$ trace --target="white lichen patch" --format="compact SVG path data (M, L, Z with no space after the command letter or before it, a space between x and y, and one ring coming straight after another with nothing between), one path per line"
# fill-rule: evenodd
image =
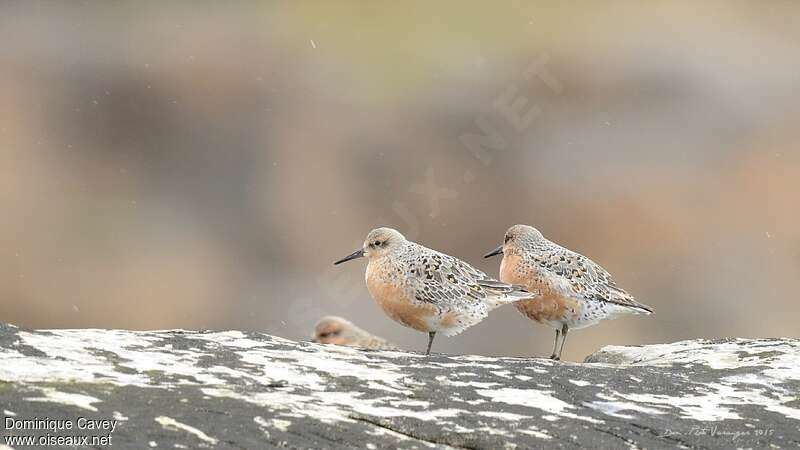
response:
M248 349L244 352L237 352L243 362L270 368L262 374L272 381L290 380L295 383L323 388L325 381L320 377L320 373L328 374L332 377L353 377L371 384L369 388L384 390L397 394L408 394L408 390L400 381L408 376L399 367L392 364L385 364L381 367L369 366L362 364L370 359L362 352L350 347L313 345L309 347L317 351L283 350L273 350L269 345L244 338L240 332L227 332L208 335L198 335L196 339L211 340L219 345Z
M388 400L391 405L397 407L425 408L430 408L431 406L430 401L412 400Z
M23 399L27 401L40 402L59 403L65 405L77 407L94 412L99 411L92 405L95 403L100 403L100 399L86 395L62 392L52 388L44 387L39 389L43 395L42 397L30 397Z
M595 401L583 404L588 407L601 412L607 415L628 420L632 420L636 417L631 414L623 414L622 411L633 411L651 415L658 414L665 414L665 411L650 407L643 406L637 403L620 401Z
M397 417L405 417L417 419L421 421L437 421L441 424L446 424L449 422L441 420L448 418L455 418L462 414L468 414L467 411L459 409L441 409L419 410L410 410L402 408L396 408L381 406L373 406L368 404L360 403L352 406L354 411L362 414L386 418Z
M508 379L512 379L513 377L512 373L506 370L501 370L503 371L492 371L491 373L494 375L499 377Z
M479 412L478 415L485 417L495 418L504 420L509 421L520 421L529 417L517 414L505 412L495 412L485 411L483 412Z
M165 429L173 431L182 431L194 436L202 441L211 445L217 445L218 439L209 436L202 431L196 428L177 421L172 418L164 416L155 417L155 421L161 425Z
M800 340L768 340L734 339L724 343L716 343L699 340L685 341L669 344L661 344L633 347L605 346L600 351L620 355L625 364L637 365L660 366L702 364L714 369L734 369L746 367L765 366L764 375L780 381L791 380L800 380Z
M541 430L534 428L528 429L519 429L515 430L515 432L536 437L540 439L552 439L552 436Z
M800 379L800 341L787 339L775 340L734 339L723 343L716 343L702 340L636 347L603 347L602 352L613 354L626 365L663 367L703 365L713 370L727 371L748 368L749 372L721 377L717 383L698 383L688 391L677 392L673 395L636 393L616 394L607 402L595 402L588 404L611 411L617 406L624 404L630 408L632 402L646 408L677 409L681 417L701 421L739 420L744 418L737 411L740 407L749 405L782 415L790 419L800 420L800 408L795 407L797 397L796 384ZM685 375L681 377L691 386L695 383ZM638 378L630 377L631 381L642 382Z
M797 400L797 396L789 395L778 395L774 392L768 393L762 389L740 389L734 386L720 383L710 383L698 387L695 393L679 392L674 395L629 393L625 394L616 392L606 398L618 398L634 402L639 405L637 411L648 412L641 408L657 408L663 411L665 407L678 409L681 417L705 422L727 420L740 420L744 418L736 411L737 407L750 405L759 407L795 420L800 420L800 409L785 404Z
M387 357L392 358L401 358L405 359L410 358L418 359L427 357L423 354L417 353L413 353L391 350L386 351L382 351L381 354Z
M271 422L271 426L274 428L284 432L287 432L292 423L291 421L279 419L272 419Z
M19 358L24 356L20 353L12 349L4 349L4 350L0 355L0 361L4 360L5 359L14 359Z
M375 427L365 431L365 434L376 437L387 436L391 437L398 441L412 441L417 444L426 447L431 448L435 448L440 447L447 448L444 446L438 446L432 442L417 440L408 436L388 429L383 427ZM417 448L415 446L411 448Z
M270 438L271 436L270 429L269 431L270 424L267 420L260 416L255 416L253 419L263 433L266 438Z
M436 379L437 382L443 385L447 385L457 387L469 387L481 389L487 389L501 386L501 383L490 382L468 381L460 381L451 379L451 377L447 376L437 376Z
M587 421L593 423L602 423L602 421L586 416L582 416L569 412L576 407L553 396L553 393L549 391L542 391L531 389L504 388L494 390L478 390L477 393L482 396L490 398L495 402L499 402L533 408L549 413L556 416Z
M192 377L198 382L214 384L224 382L206 371L198 371L197 364L203 353L173 350L161 351L152 344L169 336L152 333L89 329L85 330L56 330L45 333L20 332L19 337L23 343L45 353L46 357L24 357L14 364L0 368L0 379L10 380L41 381L63 380L83 382L100 381L124 385L146 386L151 384L154 376L161 373L188 378L181 384L187 384ZM103 354L114 354L116 362L98 355ZM133 370L138 373L117 370L117 366Z

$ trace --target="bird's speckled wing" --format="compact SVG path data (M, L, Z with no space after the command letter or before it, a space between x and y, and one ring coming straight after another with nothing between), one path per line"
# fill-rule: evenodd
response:
M480 302L489 299L494 301L500 298L506 298L510 301L532 297L524 289L491 278L481 271L454 257L420 246L418 251L408 252L403 260L404 268L409 275L409 288L413 298L419 301L436 304L452 303L457 301Z
M564 286L568 285L575 296L590 300L612 303L649 312L653 312L651 308L638 302L628 293L618 286L610 274L598 264L584 256L552 243L547 248L539 249L534 257L534 261L545 275L551 277L552 284Z

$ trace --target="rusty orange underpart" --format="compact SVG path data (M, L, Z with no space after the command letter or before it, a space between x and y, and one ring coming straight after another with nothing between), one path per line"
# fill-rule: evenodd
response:
M581 304L575 300L553 295L548 295L536 299L521 301L514 304L517 309L527 317L541 323L568 321L576 319L580 314L582 310Z
M500 278L503 282L522 285L532 292L537 292L542 295L534 299L521 301L514 304L517 309L527 317L538 322L543 323L558 321L567 321L579 317L583 307L579 301L562 296L554 289L552 285L537 275L535 267L527 271L517 270L521 260L520 255L506 254L501 265Z
M390 318L408 327L425 332L433 331L431 321L432 317L438 313L438 309L434 305L417 303L408 297L406 290L394 284L385 282L372 270L368 270L367 285L369 292Z

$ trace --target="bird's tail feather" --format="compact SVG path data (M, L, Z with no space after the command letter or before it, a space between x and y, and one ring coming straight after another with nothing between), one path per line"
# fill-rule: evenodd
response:
M514 285L491 279L488 279L479 281L479 285L485 289L489 295L488 297L498 306L532 298L539 294L530 292L523 285Z

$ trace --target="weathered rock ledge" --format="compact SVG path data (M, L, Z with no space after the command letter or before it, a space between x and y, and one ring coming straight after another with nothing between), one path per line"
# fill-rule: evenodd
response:
M550 360L436 355L429 358L413 353L368 351L295 342L260 333L227 332L80 330L31 331L0 323L0 412L17 420L40 418L75 420L80 417L117 420L115 431L3 431L3 435L111 435L112 448L320 448L343 447L540 448L544 447L629 448L800 448L800 341L791 339L751 339L703 340L637 347L606 347L583 363L555 363ZM23 448L0 440L0 449Z

